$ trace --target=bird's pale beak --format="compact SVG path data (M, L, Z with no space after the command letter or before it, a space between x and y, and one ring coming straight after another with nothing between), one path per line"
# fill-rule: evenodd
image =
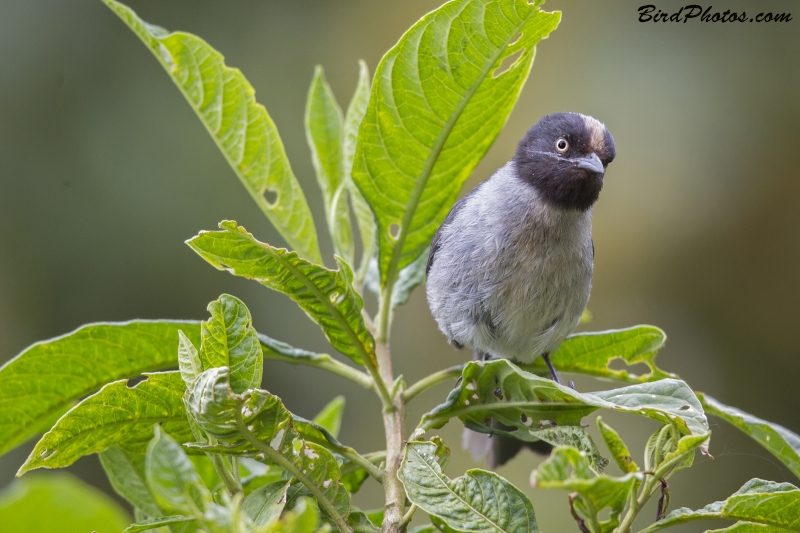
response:
M604 174L605 170L602 163L600 159L596 153L592 153L592 154L586 157L576 158L572 160L576 165L579 168L591 171L592 172L600 174Z

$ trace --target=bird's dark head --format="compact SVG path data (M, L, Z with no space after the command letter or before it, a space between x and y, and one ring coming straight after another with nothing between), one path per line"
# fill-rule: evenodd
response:
M545 116L529 130L519 144L514 159L518 177L537 189L547 203L561 208L585 211L595 203L602 188L605 169L616 155L614 141L604 124L589 116L564 112Z

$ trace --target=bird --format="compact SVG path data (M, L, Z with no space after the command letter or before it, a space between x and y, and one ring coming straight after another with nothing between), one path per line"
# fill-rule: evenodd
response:
M577 326L590 297L594 261L594 245L592 237L592 208L601 192L607 167L616 157L615 143L606 126L591 116L570 112L558 112L543 117L520 139L513 158L454 205L433 238L426 268L426 291L429 307L440 329L454 346L471 348L475 359L489 360L502 358L525 364L542 357L554 381L562 383L549 357ZM465 444L477 459L492 451L488 459L490 466L499 466L518 453L521 443L503 438L486 439L484 435L465 430Z

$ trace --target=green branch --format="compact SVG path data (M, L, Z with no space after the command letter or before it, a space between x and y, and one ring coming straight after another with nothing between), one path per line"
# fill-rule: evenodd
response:
M461 376L465 364L460 364L434 373L418 381L406 389L402 394L402 399L404 403L408 403L415 397L422 392L444 381Z
M354 533L347 522L338 512L332 503L324 495L316 485L296 466L282 455L267 444L258 439L258 437L247 428L242 418L240 405L234 412L238 431L244 438L258 450L271 460L283 468L298 480L307 488L336 524L341 533Z

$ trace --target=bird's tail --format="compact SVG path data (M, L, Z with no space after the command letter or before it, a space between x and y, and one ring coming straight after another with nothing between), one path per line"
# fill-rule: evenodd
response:
M517 455L524 447L536 453L543 455L549 455L554 446L543 441L527 442L509 437L480 433L464 428L462 435L462 447L470 452L474 460L478 461L485 458L489 468L493 470L503 465ZM490 427L512 432L513 427L506 426L491 418L487 423Z

